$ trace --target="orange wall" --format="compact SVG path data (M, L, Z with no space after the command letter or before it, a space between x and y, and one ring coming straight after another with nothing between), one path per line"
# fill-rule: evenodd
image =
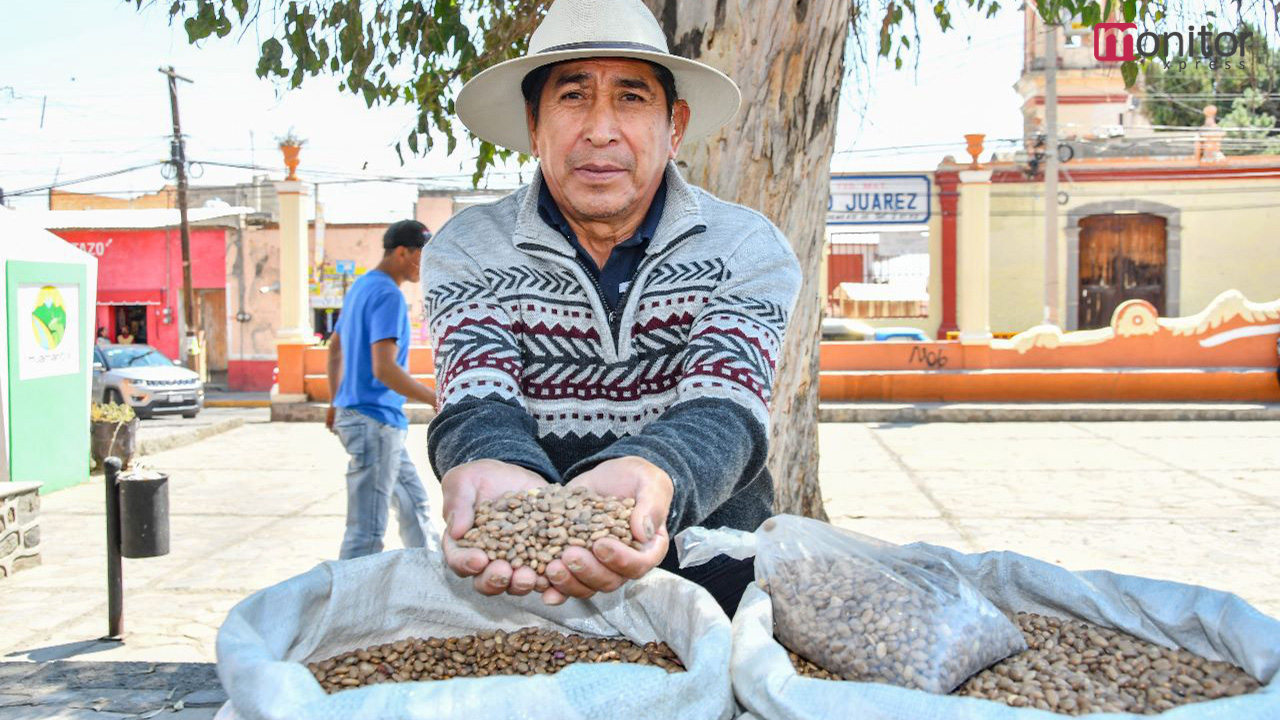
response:
M283 377L286 372L286 365L291 375L291 388L299 388L288 392L294 394L304 391L310 400L320 402L330 401L330 390L328 385L327 370L328 348L323 346L308 347L295 355L291 355L286 363L282 345L281 362L281 393L286 393ZM431 348L422 346L415 346L410 348L409 371L412 376L429 387L435 388L433 359ZM301 357L302 373L297 372L298 356Z
M825 401L937 402L952 401L990 402L1193 401L1280 401L1276 347L1280 332L1271 331L1275 323L1260 310L1252 321L1238 315L1211 327L1209 320L1180 336L1164 325L1147 334L1133 334L1154 327L1154 314L1127 324L1118 309L1113 331L1091 331L1047 339L1060 347L1033 347L1021 353L1017 348L1026 336L969 347L954 341L926 342L825 342L820 344L820 398ZM327 400L326 348L280 347L280 393L306 393L312 400ZM410 373L434 387L431 349L414 346L410 356ZM1261 328L1260 334L1225 340L1223 334L1251 327Z
M1234 367L1275 368L1277 364L1276 345L1277 333L1240 339L1210 348L1199 346L1199 336L1177 337L1170 334L1145 337L1118 337L1104 343L1086 346L1030 349L1026 353L983 346L963 346L958 341L912 342L822 342L820 352L820 370L926 370L1005 369ZM1242 327L1249 323L1237 321L1218 327L1214 332Z

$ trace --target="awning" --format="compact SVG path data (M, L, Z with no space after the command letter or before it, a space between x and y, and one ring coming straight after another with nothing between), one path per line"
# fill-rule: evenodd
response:
M118 289L105 289L99 288L97 295L97 305L101 307L124 306L163 306L164 291L160 289L126 288Z

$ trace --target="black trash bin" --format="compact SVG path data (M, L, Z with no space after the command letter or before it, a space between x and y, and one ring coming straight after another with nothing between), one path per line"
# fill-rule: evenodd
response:
M118 476L119 502L121 536L120 540L121 554L127 558L142 558L162 556L169 553L169 511L168 474L150 472L136 476L131 473L123 473Z

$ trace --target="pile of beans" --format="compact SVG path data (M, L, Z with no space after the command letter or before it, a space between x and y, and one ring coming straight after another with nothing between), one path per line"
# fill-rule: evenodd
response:
M1030 651L1007 660L969 679L956 694L995 700L1017 707L1033 707L1076 716L1093 712L1125 712L1137 714L1157 714L1181 705L1256 692L1261 685L1238 667L1225 662L1208 660L1181 649L1164 648L1120 632L1083 622L1020 612L1015 618L1029 644Z
M973 674L1026 647L1018 631L1001 612L974 591L945 564L919 560L908 562L890 557L879 558L874 562L847 555L778 562L769 567L767 586L773 602L776 634L784 645L835 674L854 680L886 683L938 693L947 693Z
M1070 716L1098 712L1157 714L1181 705L1256 692L1261 685L1241 669L1225 662L1207 660L1184 650L1165 648L1114 630L1087 623L1021 612L1014 617L1030 648L971 677L952 694L1002 702L1014 707L1033 707ZM824 679L842 679L794 653L789 653L794 667L803 676Z
M550 562L560 557L565 548L574 546L588 548L599 539L612 537L637 549L644 545L634 538L629 525L634 499L595 496L585 487L551 485L545 488L508 493L494 500L477 503L474 525L457 543L458 547L483 549L490 560L506 560L515 568L528 566L541 576Z
M412 638L349 652L306 665L326 692L390 682L443 680L458 677L485 677L499 675L553 674L573 663L632 663L659 667L670 673L685 671L681 661L665 642L652 642L639 646L623 638L601 638L572 635L534 628L525 628L509 633L500 631L450 638Z

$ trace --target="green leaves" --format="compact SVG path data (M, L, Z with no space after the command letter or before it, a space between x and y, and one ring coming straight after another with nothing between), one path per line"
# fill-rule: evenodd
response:
M1083 24L1090 27L1101 21L1102 15L1102 10L1096 2L1090 2L1081 9L1080 19Z
M1166 69L1161 62L1148 63L1143 73L1144 92L1143 110L1154 124L1195 128L1205 123L1204 106L1214 103L1219 109L1217 121L1220 126L1238 128L1258 128L1231 132L1224 150L1228 155L1280 151L1280 128L1276 128L1276 119L1280 117L1280 76L1274 70L1280 67L1280 51L1270 47L1254 26L1246 23L1234 29L1238 33L1247 31L1257 38L1257 45L1249 49L1244 65L1234 61L1231 67L1210 68L1207 63L1187 61L1185 68L1180 64ZM1174 57L1174 61L1182 62L1182 58Z
M463 82L489 66L524 53L530 35L552 0L261 0L175 0L166 7L172 22L181 22L191 44L214 35L225 38L233 29L254 30L264 36L255 73L260 77L287 78L288 87L300 87L308 78L324 73L338 77L340 89L360 96L368 106L404 102L418 106L417 125L394 147L402 163L405 145L413 154L429 151L436 137L443 137L451 154L462 139L453 131L454 99ZM482 142L476 168L476 183L491 164L514 154ZM902 8L897 8L894 23L902 21ZM133 0L140 10L145 0Z
M283 47L279 41L274 38L270 38L262 43L257 71L258 76L264 78L270 75L283 76L287 74L282 67Z
M1121 71L1124 82L1126 88L1132 88L1136 82L1138 71L1138 63L1135 61L1125 61L1121 66Z
M952 14L947 10L944 0L939 0L934 7L934 14L939 23L940 28L944 31L949 30L952 26Z
M215 6L212 0L197 0L195 14L185 20L184 25L190 43L194 43L216 33L220 37L225 37L231 30L231 20L226 16L224 8ZM181 2L175 2L171 9L180 6Z

